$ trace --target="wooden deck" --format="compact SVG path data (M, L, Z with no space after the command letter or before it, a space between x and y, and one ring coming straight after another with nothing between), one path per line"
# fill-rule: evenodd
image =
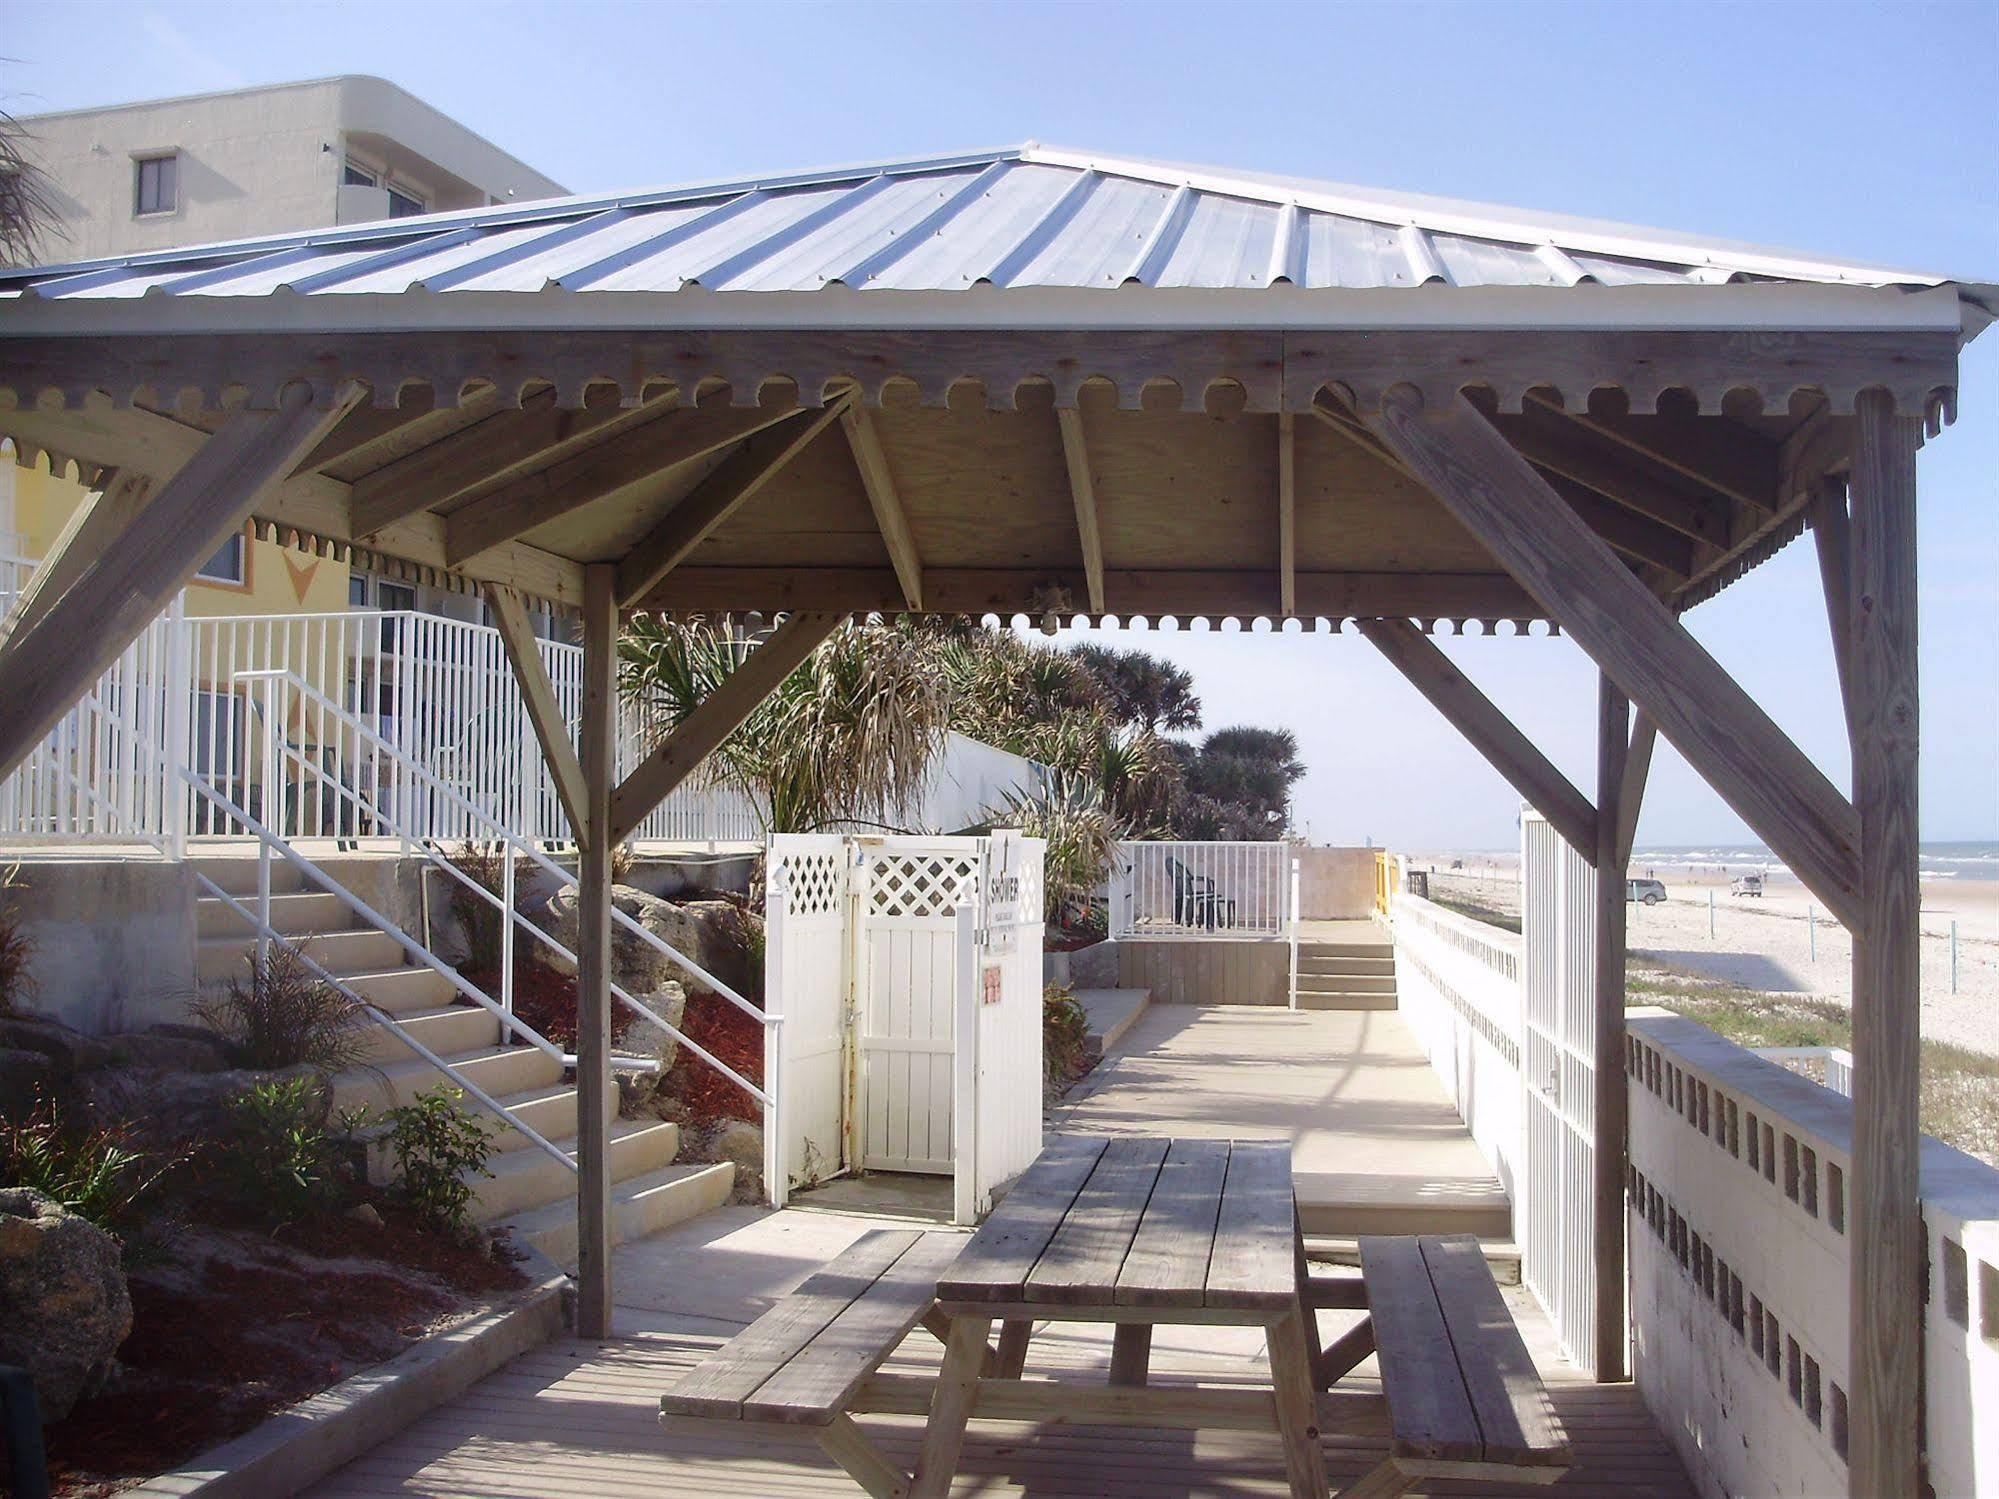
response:
M883 1220L829 1213L724 1209L620 1251L619 1338L598 1345L562 1340L531 1353L417 1422L312 1491L319 1498L410 1494L528 1499L774 1499L783 1496L853 1499L858 1491L802 1430L657 1419L658 1397L672 1381L852 1239ZM1144 1499L1277 1496L1287 1493L1279 1443L1268 1434L1042 1426L973 1421L953 1495ZM1436 1494L1597 1496L1601 1499L1690 1499L1694 1491L1631 1386L1591 1386L1561 1359L1532 1300L1516 1288L1505 1295L1573 1439L1578 1466L1554 1488L1437 1485ZM1154 1348L1154 1382L1262 1383L1263 1332L1256 1328L1160 1328ZM1027 1372L1105 1379L1112 1342L1106 1327L1050 1323L1038 1328ZM1384 1445L1329 1437L1324 1446L1335 1486L1355 1478L1379 1459ZM865 1417L893 1459L913 1463L922 1423L917 1418ZM894 1372L933 1373L942 1349L919 1329L885 1367ZM1340 1387L1379 1389L1371 1359ZM1325 1312L1321 1326L1336 1336L1354 1314Z

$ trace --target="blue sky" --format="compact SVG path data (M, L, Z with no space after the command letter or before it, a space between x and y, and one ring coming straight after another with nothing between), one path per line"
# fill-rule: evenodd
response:
M1999 281L1999 115L1988 68L1999 39L1999 4L743 5L541 3L137 4L4 0L0 102L16 114L355 71L386 75L577 191L1036 140L1568 211ZM1311 766L1297 810L1316 838L1422 847L1504 847L1514 842L1513 795L1358 637L1167 634L1133 637L1192 668L1215 726L1236 720L1294 727ZM1923 836L1999 838L1999 329L1966 352L1960 421L1922 454ZM1688 618L1688 624L1840 785L1848 783L1844 735L1810 546L1795 545ZM1594 672L1566 640L1452 641L1451 653L1583 787L1593 778ZM1742 825L1669 750L1660 751L1639 837L1674 844L1741 838Z

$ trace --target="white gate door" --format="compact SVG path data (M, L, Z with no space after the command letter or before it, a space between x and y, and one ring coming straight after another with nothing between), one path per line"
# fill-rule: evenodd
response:
M772 1179L773 1188L810 1184L833 1176L850 1166L844 1130L848 1067L848 894L850 851L846 840L838 836L776 835L771 840L767 863L767 907L765 989L767 1011L781 1020L767 1038L765 1085L777 1089L783 1184ZM773 1191L773 1200L782 1205L782 1193Z
M1595 1354L1594 1123L1596 1079L1594 1065L1595 892L1593 868L1543 818L1522 809L1523 1030L1521 1058L1525 1159L1515 1216L1521 1244L1523 1276L1548 1313L1569 1359L1592 1369Z
M957 1012L955 1068L955 1140L954 1222L973 1223L990 1208L995 1190L1016 1178L1042 1149L1042 966L1044 841L1003 830L986 841L979 903L961 908L957 917Z
M861 866L860 910L863 914L856 985L859 1026L857 1084L853 1110L862 1168L950 1175L953 1171L953 1044L957 962L956 909L978 899L983 840L972 838L894 838L855 839Z

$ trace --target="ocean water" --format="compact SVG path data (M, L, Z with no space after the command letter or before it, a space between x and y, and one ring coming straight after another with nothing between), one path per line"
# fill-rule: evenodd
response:
M1630 867L1634 873L1645 870L1736 874L1755 869L1774 876L1788 876L1790 872L1765 846L1753 843L1716 844L1706 845L1657 845L1634 848ZM1919 847L1919 870L1924 879L1999 880L1999 840L1924 842Z

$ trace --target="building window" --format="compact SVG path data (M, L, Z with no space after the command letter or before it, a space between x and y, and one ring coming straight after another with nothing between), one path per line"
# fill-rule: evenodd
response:
M409 192L394 186L386 187L389 205L389 217L396 218L424 215L428 210L422 199Z
M377 174L350 158L344 162L343 185L369 187L378 186Z
M135 215L172 214L177 208L178 154L169 154L135 159Z
M240 585L245 582L245 536L239 531L226 540L214 555L197 570L197 577L209 581Z

